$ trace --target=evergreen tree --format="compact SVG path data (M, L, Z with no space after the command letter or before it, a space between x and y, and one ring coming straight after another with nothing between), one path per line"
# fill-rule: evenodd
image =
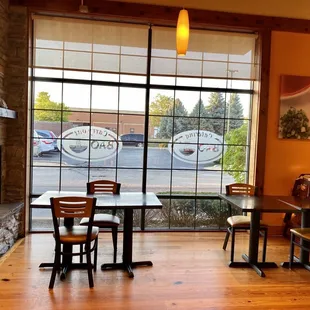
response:
M209 104L206 108L207 114L211 118L210 120L210 124L213 128L213 132L221 136L225 135L224 134L224 124L225 108L226 106L224 98L222 93L216 92L212 92L209 98Z
M189 129L189 122L188 113L182 102L178 99L177 98L175 103L175 107L174 114L175 112L174 124L174 130L173 134L175 135Z
M178 99L176 99L174 109L173 108L173 107L168 110L166 115L171 116L175 115L175 117L163 117L160 122L158 136L160 138L166 138L170 139L172 136L184 131L188 130L188 118L186 117L188 114L182 102Z
M202 100L200 98L199 100L195 106L190 114L191 117L199 117L200 115L200 126L199 123L199 119L197 118L191 118L189 123L191 128L188 129L198 129L198 124L200 130L205 130L213 132L214 130L210 119L206 118L208 115L208 114Z
M244 116L243 113L243 107L240 101L240 96L236 93L232 93L230 99L228 103L228 110L226 114L226 118L233 118L233 120L229 120L229 127L227 131L229 131L238 128L242 126L244 122L243 121Z

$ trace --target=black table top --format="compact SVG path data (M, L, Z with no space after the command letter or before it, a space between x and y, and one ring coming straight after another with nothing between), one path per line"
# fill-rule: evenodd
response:
M242 209L243 212L253 212L254 210L262 212L279 213L284 213L297 212L299 211L295 206L281 200L279 200L289 197L283 196L266 196L268 195L260 196L233 195L220 194L219 197L232 205ZM309 201L309 208L310 206L310 199Z
M304 198L292 196L280 196L279 199L280 201L285 203L301 211L305 211L310 210L310 197Z
M61 191L47 191L42 195L38 198L31 202L31 207L42 208L50 208L50 198L53 197L76 196L83 197L93 197L97 198L96 208L99 209L161 209L162 205L161 203L155 194L150 192L146 193L138 192L122 192L118 195L115 195L107 193L103 193L99 194L89 195L85 192Z

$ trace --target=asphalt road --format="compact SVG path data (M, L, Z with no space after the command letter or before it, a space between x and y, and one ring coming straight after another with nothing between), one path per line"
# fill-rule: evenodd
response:
M116 161L119 168L142 168L143 164L143 147L123 147L117 157L111 159L93 162L92 161L91 166L102 167L116 167ZM148 148L148 168L171 169L194 169L196 168L194 164L184 162L176 158L173 158L167 148ZM43 163L48 162L48 165L53 164L60 165L61 162L63 166L88 167L88 161L75 160L63 154L60 157L60 152L51 152L45 154L41 157L34 157L34 164L42 165ZM209 163L211 164L198 165L198 169L203 169L209 167L213 167L215 163Z
M88 162L78 161L70 158L58 152L52 152L39 157L34 157L33 164L33 193L41 193L47 190L59 190L59 178L61 181L61 188L64 190L85 190L85 184L88 178ZM148 149L148 181L148 191L159 192L163 192L168 191L171 185L173 191L195 191L196 183L196 169L195 165L181 161L172 157L170 153L167 149L153 148ZM115 179L116 167L117 165L117 178L122 184L122 190L135 191L140 191L142 182L143 152L143 147L124 147L119 154L117 158L96 162L90 163L91 177L94 179L99 178ZM220 166L213 164L198 166L197 187L197 192L220 192L221 177L223 177L223 184L233 183L234 179L228 175L221 176ZM186 169L184 170L173 170L171 175L171 169ZM62 165L61 176L59 166Z

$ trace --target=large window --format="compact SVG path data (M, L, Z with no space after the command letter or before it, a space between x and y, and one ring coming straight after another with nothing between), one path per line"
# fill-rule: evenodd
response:
M112 179L122 183L122 191L151 191L156 193L165 205L162 211L150 211L142 215L142 227L154 229L217 229L223 227L226 214L216 197L229 182L249 182L250 157L254 149L251 137L253 96L253 84L257 74L254 54L256 35L192 30L188 51L186 57L177 57L175 45L175 29L130 24L42 17L35 17L33 24L32 99L32 145L30 198L49 190L85 190L87 181L98 179ZM34 209L31 213L31 226L33 230L51 228L50 215L43 210ZM136 213L135 226L141 226L140 214Z

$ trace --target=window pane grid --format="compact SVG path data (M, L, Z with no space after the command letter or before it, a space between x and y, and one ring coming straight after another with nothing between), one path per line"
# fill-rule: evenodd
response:
M247 159L251 146L250 135L253 81L257 79L256 64L253 57L255 44L255 36L238 34L221 34L213 32L193 32L194 42L184 58L177 57L175 50L175 33L170 29L153 27L153 33L150 84L147 84L147 27L130 26L129 31L125 24L82 22L56 18L55 33L45 32L52 20L35 19L34 77L33 82L35 98L32 107L34 131L31 136L33 158L31 163L32 175L31 194L39 194L47 190L85 190L86 181L97 179L109 179L121 182L123 191L141 191L145 173L146 177L145 189L159 194L194 197L201 195L213 196L222 191L225 185L241 179L246 181L248 173ZM220 207L211 201L205 204L195 199L165 199L163 210L147 213L145 223L147 227L174 229L216 229L223 226ZM115 139L115 145L106 137L93 138L92 134L74 138L70 135L79 130L91 130L98 127ZM230 158L226 156L235 147L243 158L239 166L234 166ZM39 129L53 132L56 137L38 136ZM42 144L58 146L62 151L40 148ZM99 160L92 160L99 149L106 157ZM218 45L203 43L207 37L213 42L220 40ZM45 175L52 175L50 179L40 183L40 178ZM207 208L214 208L214 215L207 214ZM202 216L213 216L214 220L206 221ZM63 21L69 31L61 32ZM144 138L145 124L149 124L147 130L148 136ZM144 158L144 147L148 147L148 157ZM147 171L143 170L143 161L147 159ZM145 108L149 104L149 114L145 115ZM81 35L70 30L79 28ZM184 214L183 218L178 217L179 209ZM113 148L114 156L107 155ZM139 226L139 215L135 225Z

